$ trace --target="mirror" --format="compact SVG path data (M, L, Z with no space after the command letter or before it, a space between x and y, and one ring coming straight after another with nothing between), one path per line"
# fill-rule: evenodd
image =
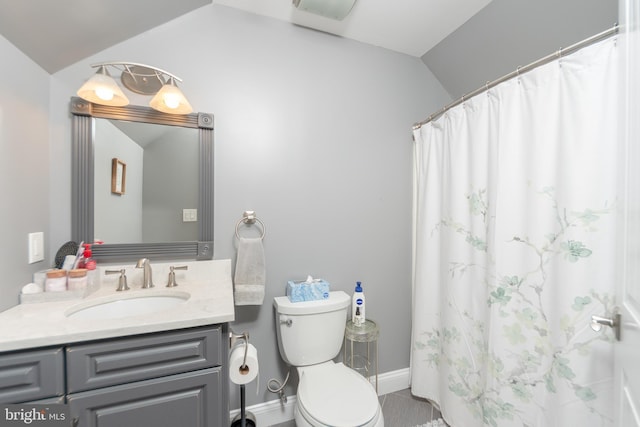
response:
M93 255L97 260L110 261L136 260L143 257L154 259L213 259L213 115L204 113L175 115L158 112L150 108L138 106L114 107L94 104L73 96L70 106L72 117L72 241L92 242L97 238L103 240L105 244L93 246ZM143 149L150 139L152 148ZM154 158L161 159L160 163L150 161ZM193 191L178 191L189 187ZM145 129L140 137L140 129Z
M192 128L97 118L94 122L94 238L109 243L149 243L191 241L198 241L197 215L198 197L198 159L199 151L198 130Z

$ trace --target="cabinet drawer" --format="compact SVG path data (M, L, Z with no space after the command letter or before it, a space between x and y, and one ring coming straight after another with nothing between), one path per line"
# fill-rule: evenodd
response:
M10 353L0 355L0 403L19 403L52 397L64 395L64 373L63 352L61 348L55 348L21 352Z
M180 374L123 385L88 391L69 395L67 399L72 420L78 420L76 425L86 427L149 427L153 426L190 427L219 427L228 425L229 413L223 410L221 391L221 368L211 368L199 371Z
M67 392L70 393L158 377L217 366L223 364L223 352L220 326L167 333L136 336L123 339L98 341L90 344L75 345L67 347Z

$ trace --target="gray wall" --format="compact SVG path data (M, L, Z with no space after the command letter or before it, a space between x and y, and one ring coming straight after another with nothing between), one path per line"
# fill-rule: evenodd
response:
M488 81L494 80L536 60L612 27L617 21L618 0L494 0L422 57L423 61L443 85L453 98L458 98L482 86Z
M0 85L0 183L0 269L2 276L0 283L0 311L18 303L18 295L21 287L31 281L32 273L48 267L53 262L46 247L50 244L49 219L49 203L70 190L65 187L51 193L47 184L51 174L60 173L50 169L49 94L50 76L0 35L0 55L2 62ZM45 261L28 265L27 235L32 232L45 232ZM68 224L53 224L66 228ZM68 195L64 194L63 199L67 199Z
M256 397L255 384L248 388L248 405L278 398L265 390L269 378L283 378L286 372L277 348L272 301L274 296L284 295L287 280L304 278L309 274L327 279L335 290L352 292L357 279L363 282L368 304L367 313L381 325L380 352L380 372L387 372L409 367L410 343L412 142L411 125L451 99L419 59L217 5L209 5L54 74L52 85L52 150L58 154L50 162L60 175L51 187L68 188L68 174L64 164L69 155L69 130L68 99L92 72L88 64L116 57L153 65L170 71L185 80L181 87L196 110L215 113L215 259L236 258L235 226L245 210L255 210L268 229L265 244L267 267L267 293L263 307L237 307L234 331L248 331L260 354L260 391ZM51 206L53 221L67 225L69 221L69 195ZM69 233L68 227L55 230L54 246L66 240ZM232 408L240 404L234 395ZM295 380L287 389L293 393Z

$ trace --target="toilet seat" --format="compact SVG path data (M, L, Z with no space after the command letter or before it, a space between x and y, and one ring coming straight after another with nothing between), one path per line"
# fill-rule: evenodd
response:
M354 427L376 425L380 416L380 406L377 395L372 385L361 375L340 363L327 362L323 364L301 368L297 397L299 409L305 418L310 418L323 425L337 427Z

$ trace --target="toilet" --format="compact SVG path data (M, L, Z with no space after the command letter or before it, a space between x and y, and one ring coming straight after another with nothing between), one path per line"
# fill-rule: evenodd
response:
M285 362L297 368L299 380L295 410L295 420L297 427L384 427L384 419L378 397L372 384L363 376L341 363L336 363L332 360L337 356L342 346L347 315L351 300L344 291L334 291L329 293L329 299L292 303L287 296L274 298L279 351Z

